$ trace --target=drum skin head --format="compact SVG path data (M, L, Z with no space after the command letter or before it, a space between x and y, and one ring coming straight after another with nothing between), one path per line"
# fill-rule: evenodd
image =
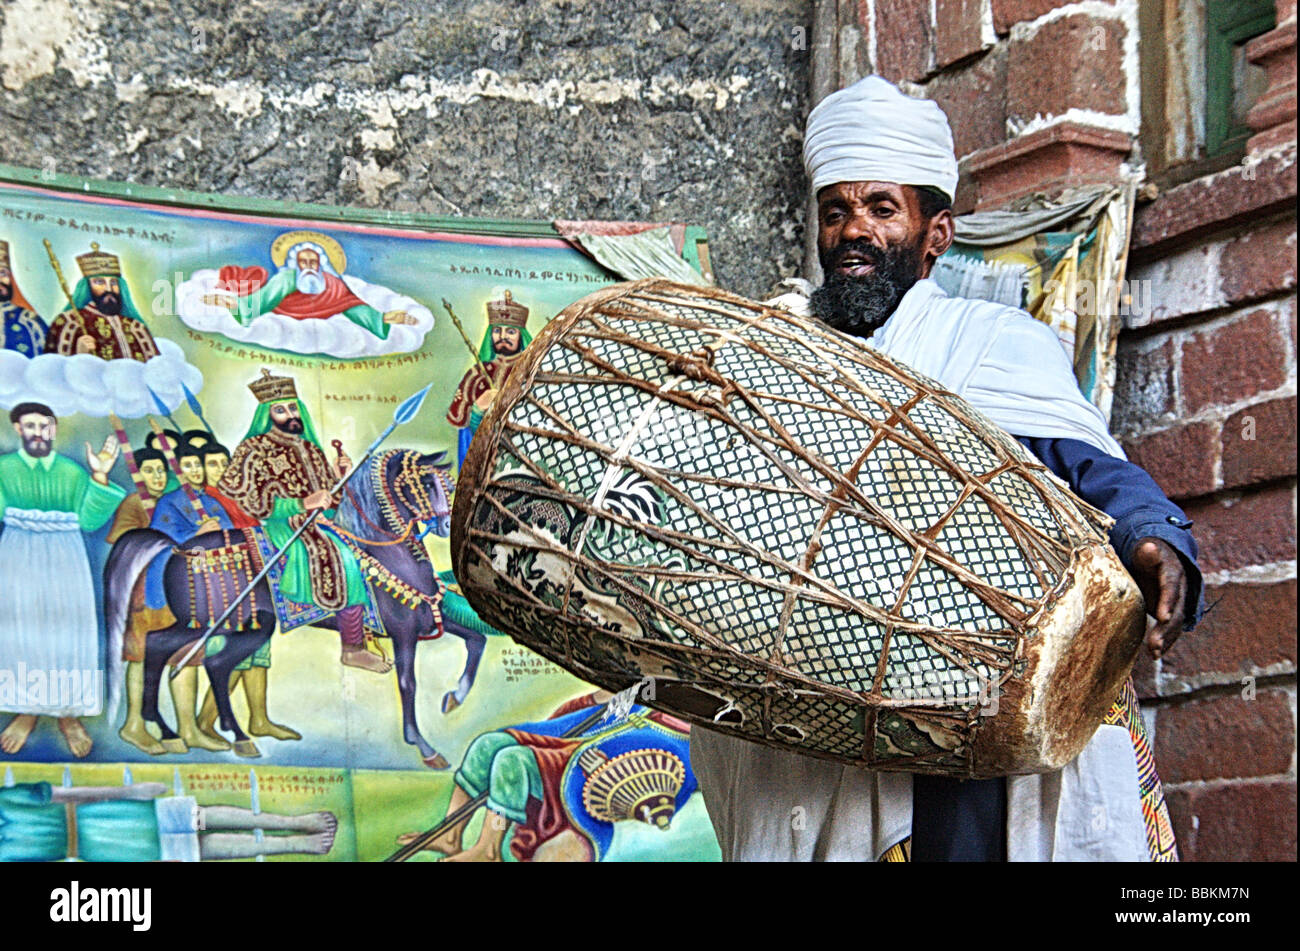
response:
M1142 596L1108 543L1109 517L1083 502L1012 438L933 381L822 324L718 291L653 279L612 286L579 301L554 318L525 351L479 426L458 478L450 541L456 578L481 618L589 682L617 691L641 682L639 700L704 726L765 744L865 768L988 778L1058 769L1080 754L1128 676L1145 628Z

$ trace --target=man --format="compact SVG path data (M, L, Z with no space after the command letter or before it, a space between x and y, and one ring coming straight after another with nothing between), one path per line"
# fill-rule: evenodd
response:
M159 498L149 527L166 534L179 544L187 541L197 535L234 527L229 515L217 499L207 493L207 471L204 460L209 446L197 446L183 439L174 451L183 484Z
M148 507L139 493L128 494L116 511L105 539L106 543L111 545L128 531L149 527L154 507L165 492L168 481L168 472L165 457L161 451L146 446L132 452L140 478L140 482L150 500Z
M174 451L183 484L161 497L155 507L149 527L165 534L179 546L197 536L237 527L221 501L206 492L208 471L206 460L210 453L226 453L205 431L198 431L193 439L183 436ZM192 662L169 682L178 724L179 741L164 741L160 744L164 751L181 752L194 747L216 751L229 750L229 742L208 730L203 730L196 719L198 665L203 656L196 654ZM168 559L166 553L153 561L146 577L145 606L147 612L167 611L167 601L162 576ZM137 711L130 688L133 661L143 660L143 646L141 642L138 656L128 656L128 719L119 735L148 752L155 752L153 738L144 732L142 720L133 731L132 713ZM263 657L246 659L246 664L261 661L269 667L269 642L258 651ZM287 728L276 727L288 733L297 734ZM208 649L221 649L210 643Z
M28 302L17 287L12 270L8 241L0 240L0 347L18 352L30 357L44 352L47 327Z
M625 717L592 715L606 709L613 695L601 689L562 704L547 720L502 728L479 735L470 744L454 777L455 786L444 816L461 816L422 848L442 853L451 862L504 861L504 842L513 825L510 851L518 861L601 861L609 851L616 821L633 818L664 830L697 788L689 766L689 725L668 714L633 703ZM633 751L650 755L650 763L676 760L682 768L680 785L667 789L652 782ZM466 848L466 832L477 807L465 807L486 794L487 814L476 842ZM627 771L616 784L597 783L596 776L619 756ZM595 789L612 787L627 795L621 810L612 810ZM403 847L422 835L413 831L397 837Z
M530 309L513 301L511 292L506 290L501 300L487 302L489 328L483 339L476 363L462 377L446 416L448 422L459 429L458 450L458 468L462 464L476 428L531 338L526 326Z
M241 510L234 501L223 494L217 487L230 465L231 453L225 446L212 440L199 446L202 453L206 484L204 490L207 495L218 502L225 511L234 528L243 529L258 525L257 520Z
M122 650L122 659L126 663L125 676L128 714L119 736L146 752L156 755L166 752L165 748L147 732L142 714L145 639L149 631L163 629L175 623L175 617L165 603L153 608L146 606L145 585L141 583L133 594L128 627ZM141 484L149 498L148 504L138 493L129 493L117 508L105 539L107 544L113 545L129 531L148 528L158 501L165 493L168 482L168 471L165 456L157 449L145 446L133 453Z
M954 238L950 202L958 177L948 120L933 102L910 99L876 76L827 97L810 115L803 156L818 200L818 246L826 282L808 301L814 314L956 392L1015 436L1082 497L1117 519L1110 539L1139 586L1155 619L1145 643L1156 658L1196 621L1201 585L1189 522L1141 469L1125 462L1100 413L1079 394L1069 362L1052 331L1020 311L991 303L950 298L927 275ZM913 860L1144 860L1173 853L1172 843L1154 842L1139 799L1136 739L1123 726L1104 724L1078 759L1056 774L983 781L875 773L765 748L700 728L692 732L692 760L726 859L880 859L910 852Z
M128 359L146 362L159 354L156 343L136 307L122 275L120 260L116 255L101 251L98 243L92 242L91 251L76 258L83 276L73 291L73 306L60 314L50 326L44 352L68 356L88 353L105 360Z
M271 644L269 639L253 654L241 661L231 673L228 688L231 693L242 683L249 711L248 732L255 736L267 736L282 740L299 740L302 736L296 730L269 720L267 699ZM217 487L230 465L231 457L229 450L206 433L196 434L192 430L185 435L202 456L205 484L203 488L205 508L214 501L225 511L221 526L244 530L257 526L257 520L242 511L234 500L222 494ZM225 748L229 745L215 731L217 712L215 697L209 687L197 719L198 730L210 741L214 741ZM225 645L224 635L216 634L206 644L206 655L218 653ZM190 664L197 665L201 658L197 654Z
M6 595L0 599L0 671L39 673L52 681L74 672L101 678L99 624L89 561L81 533L95 531L106 524L126 493L107 479L121 449L111 434L98 453L84 445L89 474L69 458L52 452L59 421L47 405L24 401L10 411L10 421L22 444L16 452L0 455L0 519L5 523L0 539L0 574ZM93 742L78 718L101 713L103 692L95 688L93 697L69 698L52 689L44 698L28 692L12 711L18 714L0 735L0 751L11 756L22 750L39 716L55 716L70 752L79 759L89 754Z
M290 249L285 262L268 281L264 268L222 268L218 293L203 296L205 303L227 308L243 327L261 316L272 311L299 320L326 319L339 314L381 339L387 339L390 325L417 325L417 320L405 311L395 310L382 313L353 293L329 261L323 247L311 242L303 242Z
M329 493L333 485L352 466L348 457L340 452L336 466L330 467L308 414L298 398L293 378L272 376L265 368L263 378L249 385L259 404L249 431L238 447L217 489L262 524L272 545L279 551L313 510L323 514L295 541L281 562L280 593L284 598L302 604L313 604L337 615L344 665L386 674L393 665L365 648L364 639L364 610L369 601L368 591L354 552L329 530L327 520L334 515L337 500Z

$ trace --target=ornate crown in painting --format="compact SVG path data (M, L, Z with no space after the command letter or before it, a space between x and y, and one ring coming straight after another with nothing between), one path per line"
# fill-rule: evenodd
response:
M274 376L268 368L262 368L262 377L249 384L249 388L260 404L274 403L298 399L294 380L290 377Z
M93 277L116 277L122 275L119 256L106 252L101 252L98 242L92 242L90 253L79 255L76 259L83 275L88 278Z
M528 319L529 309L513 300L511 292L507 289L502 300L489 301L486 306L489 322L493 325L503 325L521 328L525 327Z
M11 269L9 253L9 246L8 241L0 240L0 269Z

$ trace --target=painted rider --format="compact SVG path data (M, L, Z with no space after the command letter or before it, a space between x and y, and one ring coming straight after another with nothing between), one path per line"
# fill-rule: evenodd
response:
M310 417L298 396L293 378L274 376L264 368L263 377L248 385L259 405L245 439L240 443L216 489L263 525L271 544L279 551L314 509L323 514L291 545L281 562L280 593L284 598L302 604L313 604L337 615L343 664L382 674L391 670L392 664L365 647L364 614L370 596L356 556L340 538L331 531L327 520L333 517L339 500L330 495L331 486L351 468L351 460L341 452L335 465L329 465Z

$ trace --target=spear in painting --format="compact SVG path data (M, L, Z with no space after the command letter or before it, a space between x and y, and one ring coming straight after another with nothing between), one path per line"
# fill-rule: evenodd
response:
M181 384L185 399L190 409L200 421L215 442L217 438L213 429L206 419L203 414L201 405L198 399L189 389L183 382Z
M109 420L122 451L123 457L137 494L143 504L146 514L152 515L155 504L154 498L149 494L137 465L121 420L114 414L110 412Z
M467 335L460 320L454 312L450 303L447 299L443 298L442 303L472 356L476 367L489 387L494 388L493 382L481 360L476 349Z
M183 430L179 423L172 417L171 412L167 405L151 387L146 386L159 413L167 418L174 428L176 432L181 433Z
M169 676L173 679L182 671L190 659L234 612L287 553L291 547L314 523L324 509L314 509L278 551L266 559L262 568L216 620L211 623L203 636L194 642L177 666L173 667ZM416 416L433 384L431 383L401 403L394 412L393 422L372 442L359 461L343 474L330 490L330 496L337 496L354 474L363 468L379 447L398 426L407 423Z

